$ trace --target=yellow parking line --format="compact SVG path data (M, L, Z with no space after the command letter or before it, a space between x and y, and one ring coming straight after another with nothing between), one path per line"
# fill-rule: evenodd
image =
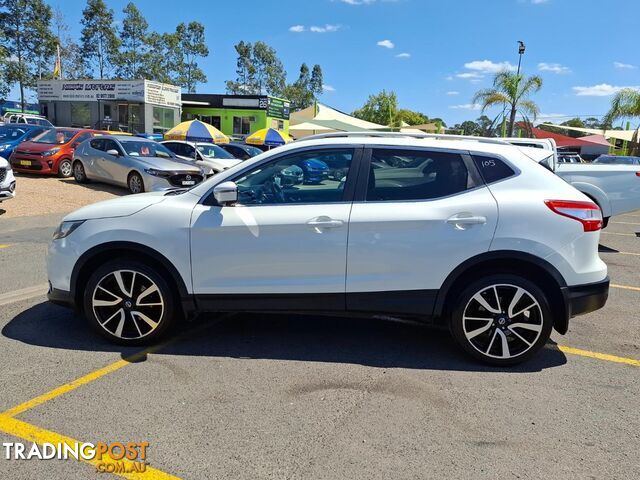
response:
M60 386L50 391L16 406L2 413L2 416L13 417L50 400L91 382L97 379L122 368L144 357L146 354L151 353L167 345L167 342L157 346L144 350L124 359L115 362L81 377L73 381Z
M625 364L637 367L640 367L640 360L596 352L589 351L561 345L558 345L559 350L565 353L587 357L610 362Z
M0 249L2 249L10 247L10 245L8 244L0 244Z
M603 254L618 254L636 256L640 256L640 253L628 252L626 252L613 250L611 251L601 251L598 253Z
M63 443L73 447L78 443L84 443L52 431L46 430L25 422L0 413L0 430L8 434L37 444L41 446L45 443L56 444ZM180 478L148 466L147 465L144 472L127 473L114 471L115 472L108 472L124 478L133 479L175 480ZM92 459L84 459L80 456L78 460L92 465L97 468L99 464L116 463L112 458L105 455L100 461L96 458ZM116 461L121 462L127 470L131 470L134 463L126 459ZM96 443L96 441L91 441L91 443Z
M603 231L600 233L605 234L612 235L625 236L629 236L636 237L636 235L635 234L627 233L621 233L613 232Z
M640 287L636 287L623 285L615 284L610 284L611 289L612 288L616 288L629 290L636 291L640 291Z
M615 222L611 222L612 224L616 224L633 225L640 225L640 223L634 222L620 222L616 221Z

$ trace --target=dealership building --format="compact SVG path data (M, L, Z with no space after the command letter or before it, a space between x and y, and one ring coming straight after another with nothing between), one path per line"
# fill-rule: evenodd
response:
M37 89L41 114L45 116L56 126L90 128L138 133L162 133L179 123L181 116L181 87L147 80L47 80L38 82Z
M239 138L247 136L262 128L274 128L288 133L289 127L290 101L284 99L266 95L236 95L214 94L182 94L182 114L183 120L198 119L214 126L227 135Z

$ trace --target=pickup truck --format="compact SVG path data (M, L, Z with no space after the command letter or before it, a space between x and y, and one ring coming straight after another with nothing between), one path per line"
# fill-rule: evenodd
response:
M607 226L610 217L640 209L640 166L634 165L583 164L575 163L559 163L555 141L551 139L503 138L506 142L523 147L544 149L550 152L549 156L540 162L552 170L559 176L590 198L601 208L603 220L603 227Z

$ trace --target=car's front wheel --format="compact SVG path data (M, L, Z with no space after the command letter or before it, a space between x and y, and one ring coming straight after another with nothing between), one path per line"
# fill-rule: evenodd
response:
M95 330L108 339L119 344L132 345L151 343L162 335L172 323L175 311L175 302L170 287L158 271L140 262L118 260L107 263L96 269L87 283L84 293L84 313Z
M128 187L131 193L133 194L144 193L144 183L141 175L133 171L128 178Z
M468 353L477 359L489 364L501 366L513 365L528 359L544 346L551 333L553 322L548 300L543 291L533 283L517 275L503 274L489 276L474 282L459 295L452 311L450 329L457 343Z
M58 166L58 176L61 178L69 178L73 173L72 165L70 160L65 159L60 162Z

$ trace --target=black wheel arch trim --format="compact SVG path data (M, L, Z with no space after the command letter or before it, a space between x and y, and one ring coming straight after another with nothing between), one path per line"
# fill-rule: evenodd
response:
M189 294L185 282L175 266L165 256L154 249L145 245L133 242L123 241L112 241L92 247L81 255L76 262L73 268L70 281L70 291L73 298L77 298L77 284L80 273L88 262L97 256L110 251L125 250L146 255L157 261L168 271L178 290L178 294L184 313L189 315L196 311L196 306L193 296Z
M453 285L459 280L463 278L463 275L482 263L488 263L495 261L514 260L529 263L541 269L554 279L559 288L559 292L562 296L564 305L564 312L560 318L555 317L554 326L561 333L566 333L568 326L568 321L570 314L569 302L566 294L567 286L565 279L560 273L552 264L541 258L525 252L506 250L497 250L480 254L468 259L456 267L445 280L438 292L434 307L434 317L438 318L445 314L447 298Z

